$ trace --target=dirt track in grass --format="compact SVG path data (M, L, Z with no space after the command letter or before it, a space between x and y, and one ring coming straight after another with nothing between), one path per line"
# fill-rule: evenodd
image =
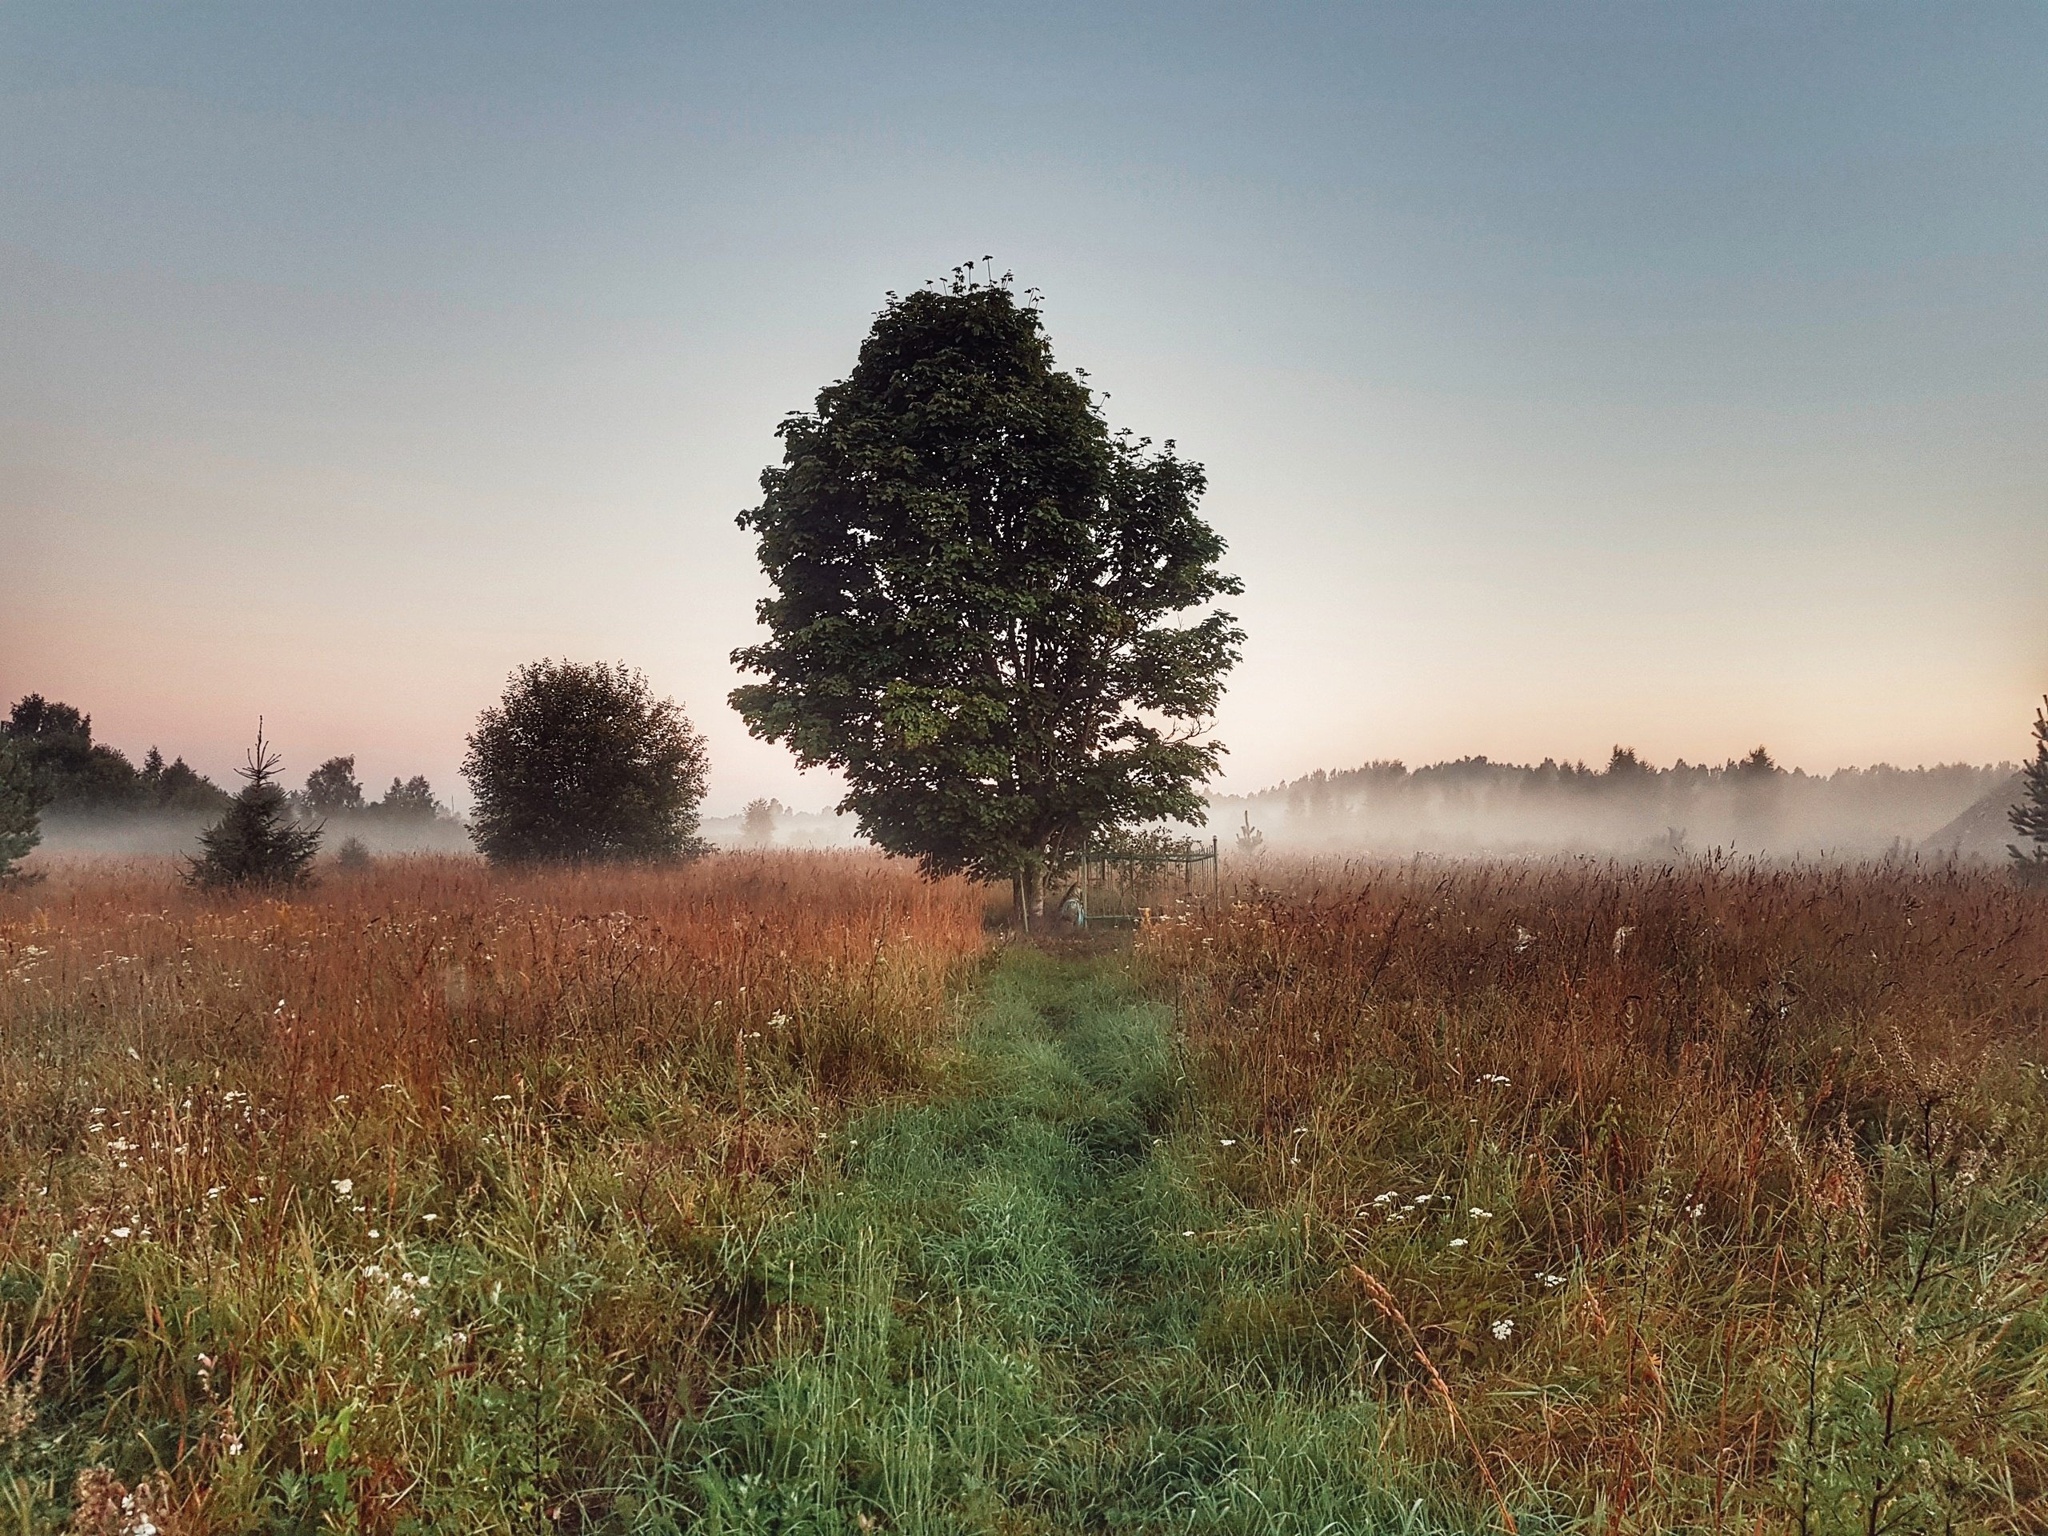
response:
M1203 1194L1194 1172L1206 1133L1185 1101L1167 1012L1133 992L1111 959L1063 959L1020 949L1003 958L985 982L955 1093L870 1117L849 1130L840 1183L818 1187L753 1258L775 1312L760 1363L711 1413L693 1490L694 1529L724 1533L1125 1531L1323 1533L1471 1528L1471 1522L1400 1497L1376 1454L1381 1408L1359 1382L1356 1330L1303 1327L1301 1230L1284 1215L1255 1215Z

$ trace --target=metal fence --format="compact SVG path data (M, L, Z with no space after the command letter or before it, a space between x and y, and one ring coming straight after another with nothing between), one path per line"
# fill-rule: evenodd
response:
M1200 868L1207 865L1207 894L1216 894L1220 884L1219 844L1213 836L1205 845L1194 839L1137 846L1113 847L1088 846L1082 853L1079 879L1061 903L1063 914L1076 897L1083 922L1115 925L1137 923L1142 912L1177 893L1189 895L1201 887Z

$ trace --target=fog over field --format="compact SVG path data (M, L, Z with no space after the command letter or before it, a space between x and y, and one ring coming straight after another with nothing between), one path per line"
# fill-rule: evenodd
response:
M1300 853L1527 855L1566 852L1664 858L1722 850L1740 855L1863 857L1903 850L1998 856L2007 834L2001 814L1948 836L1950 825L1987 801L2017 798L2014 765L1949 764L1903 769L1885 765L1816 775L1748 760L1711 767L1682 764L1658 771L1621 750L1604 770L1547 761L1535 766L1501 764L1475 757L1410 770L1397 761L1308 775L1253 794L1212 798L1210 827L1223 841Z
M1743 857L1857 859L1900 852L1999 860L2012 836L2004 812L2020 793L2013 764L1848 768L1821 774L1737 762L1654 769L1624 754L1600 770L1575 763L1503 764L1476 757L1411 769L1396 761L1311 773L1250 794L1213 796L1206 826L1175 829L1190 835L1213 836L1229 855L1540 857L1559 853L1665 860L1721 852ZM210 817L191 811L58 809L45 817L40 859L190 855ZM700 834L715 849L842 849L863 845L854 817L823 807L801 812L774 802L766 827L749 828L745 813L704 818ZM327 853L353 837L372 855L471 852L467 824L452 810L414 819L378 816L373 808L324 818Z

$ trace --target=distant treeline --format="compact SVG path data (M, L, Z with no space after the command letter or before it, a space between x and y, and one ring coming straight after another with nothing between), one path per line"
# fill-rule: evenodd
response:
M1411 769L1399 761L1375 761L1350 770L1322 771L1243 797L1217 797L1211 807L1220 831L1249 824L1270 841L1288 845L1372 851L1512 852L1566 848L1621 853L1687 852L1718 846L1753 851L1877 852L1895 844L1917 844L2014 778L2014 764L1846 768L1822 775L1780 768L1763 747L1717 766L1679 761L1669 767L1652 766L1630 748L1616 747L1605 767L1547 759L1537 764L1507 764L1475 756Z
M152 745L139 767L121 750L93 738L92 717L69 704L31 693L15 702L0 726L0 734L27 767L40 805L45 836L56 845L103 844L145 852L184 844L197 827L221 815L233 799L231 792L177 758L169 761ZM325 820L382 848L467 843L458 821L437 799L426 777L394 778L380 799L369 799L354 778L354 757L336 757L320 765L286 798L295 818Z
M139 768L119 749L93 740L91 717L68 704L30 694L14 703L1 729L26 761L48 814L97 814L156 810L218 816L232 798L230 792L187 765L181 756L166 764L160 751L152 745ZM369 800L354 776L355 757L333 757L311 772L304 788L288 794L293 807L311 815L355 814L404 820L428 820L453 814L438 802L425 776L393 780L380 800Z
M119 749L93 740L91 717L72 706L31 693L14 703L1 730L27 765L41 801L47 812L87 814L156 810L218 815L230 800L229 793L178 758L167 764L156 746L150 748L140 769Z

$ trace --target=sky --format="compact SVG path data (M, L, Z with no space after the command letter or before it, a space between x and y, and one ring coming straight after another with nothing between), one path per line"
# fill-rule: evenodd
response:
M291 779L343 752L372 786L420 771L456 800L464 734L518 663L543 656L625 660L682 703L711 740L713 815L762 793L814 809L837 790L747 733L724 701L765 584L736 516L779 451L774 426L845 371L882 300L983 255L1038 291L1061 365L1086 367L1110 418L1205 464L1249 642L1218 720L1231 790L1378 758L1602 759L1619 742L1654 760L1722 761L1760 743L1799 767L2018 758L2048 673L2048 114L2048 7L1993 5L1116 5L29 5L0 8L0 693L64 698L134 757L153 743L225 781L262 714Z

